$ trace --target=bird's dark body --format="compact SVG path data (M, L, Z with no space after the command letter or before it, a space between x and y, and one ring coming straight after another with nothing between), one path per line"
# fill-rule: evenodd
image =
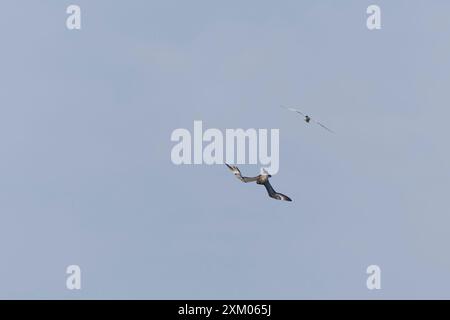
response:
M276 192L273 188L269 182L268 178L264 183L260 183L256 182L259 184L263 184L265 187L270 197L278 200L291 201L292 201L289 197L281 193Z

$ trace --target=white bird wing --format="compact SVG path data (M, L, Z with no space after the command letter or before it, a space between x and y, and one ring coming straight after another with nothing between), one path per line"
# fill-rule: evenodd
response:
M280 106L290 111L298 113L302 115L303 116L304 116L306 115L299 110L294 108L282 106Z
M313 121L325 129L332 133L334 133L334 131L333 131L321 123L315 120Z

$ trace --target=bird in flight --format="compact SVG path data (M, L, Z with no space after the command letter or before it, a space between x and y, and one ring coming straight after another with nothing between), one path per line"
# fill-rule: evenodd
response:
M283 194L276 192L271 185L269 181L269 179L271 176L268 172L263 169L263 174L261 174L255 177L246 177L242 176L240 171L238 167L229 165L225 163L227 167L231 170L236 177L243 182L247 183L250 182L256 182L257 184L264 185L268 193L269 197L279 200L290 201L292 201L289 197Z
M297 109L283 106L280 106L290 111L295 112L303 116L306 123L310 123L311 121L317 124L328 131L332 133L334 133L334 131L333 131L321 123L313 119L308 115L305 114L301 111Z

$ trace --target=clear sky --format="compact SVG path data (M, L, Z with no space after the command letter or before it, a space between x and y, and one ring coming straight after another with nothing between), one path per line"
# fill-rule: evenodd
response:
M0 298L229 299L450 298L450 208L450 153L448 149L450 106L450 1L312 1L137 1L56 1L6 0L1 3L0 34ZM175 166L170 159L172 130L180 127L192 130L193 120L202 120L206 128L280 128L280 171L270 180L275 188L294 199L291 203L271 200L261 186L242 184L222 165ZM279 108L280 104L298 106L337 132L333 135L317 126L307 126L299 116ZM69 32L65 25L67 5L78 4L82 11L82 30ZM66 266L77 263L82 268L82 290L66 290ZM372 3L381 6L382 30L370 31L366 28L366 7ZM382 269L381 290L366 289L366 268L373 263ZM240 168L248 176L258 172L260 167L247 165Z

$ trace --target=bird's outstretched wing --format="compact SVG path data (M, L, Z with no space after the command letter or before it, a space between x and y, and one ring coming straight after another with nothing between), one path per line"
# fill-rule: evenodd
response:
M295 112L301 114L302 116L306 116L304 113L297 109L289 107L286 107L282 105L281 107L293 112Z
M271 185L268 179L266 181L264 184L269 196L272 198L279 200L288 201L292 201L289 197L283 194L276 192Z
M334 133L334 131L333 131L321 123L317 121L314 120L315 124L316 123L325 129L332 133Z
M240 170L239 171L238 167L229 165L225 163L227 167L231 170L236 177L243 182L247 183L249 182L253 182L257 181L258 177L244 177L242 176Z

